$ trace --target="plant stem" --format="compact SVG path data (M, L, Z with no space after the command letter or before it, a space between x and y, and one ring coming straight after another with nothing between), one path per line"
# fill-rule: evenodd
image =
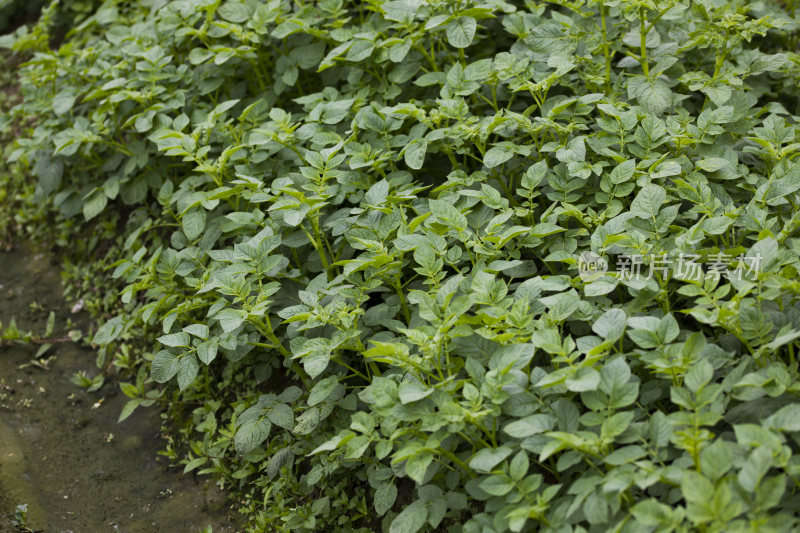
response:
M640 60L644 75L649 78L649 69L646 46L646 38L648 33L645 22L645 8L641 6L639 10L640 26Z
M606 21L607 7L601 4L601 9L600 9L603 40L603 50L605 61L605 78L606 90L610 89L611 62L610 51L607 34L607 25Z
M465 463L456 456L450 451L439 447L438 451L444 455L456 464L470 475L470 477L476 477L475 472Z
M396 293L400 301L401 306L404 317L406 321L407 325L410 325L411 319L410 313L400 280L398 270L398 275L395 279L395 285Z

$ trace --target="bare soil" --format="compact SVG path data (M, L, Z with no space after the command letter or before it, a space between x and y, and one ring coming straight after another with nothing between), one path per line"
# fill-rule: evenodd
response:
M79 370L96 373L94 352L69 341L55 344L42 358L54 356L44 368L31 363L39 346L15 345L0 347L0 532L24 531L11 526L16 505L28 504L27 526L32 530L50 533L137 532L198 532L210 525L215 533L236 531L235 516L225 507L225 495L207 479L182 474L180 469L171 468L156 454L162 447L159 412L154 409L139 409L123 423L116 423L126 399L113 377L97 392L89 393L68 381ZM14 316L20 329L43 333L50 310L56 313L55 337L65 337L68 320L74 321L70 328L87 328L61 297L60 269L50 255L17 249L0 253L0 322L6 327Z

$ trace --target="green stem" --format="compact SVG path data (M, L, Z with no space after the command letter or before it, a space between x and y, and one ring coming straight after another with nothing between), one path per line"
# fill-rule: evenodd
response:
M303 224L299 225L304 232L312 245L317 251L321 261L322 265L326 272L329 282L332 278L331 275L330 268L324 248L319 237L319 230L317 225L312 218L312 229L314 233L313 236L308 232Z
M443 455L444 455L461 468L469 474L472 478L476 477L476 473L465 463L456 456L450 451L445 449L439 448L438 451Z
M603 39L603 50L605 61L605 77L606 89L609 90L610 88L611 63L610 50L607 35L607 31L606 16L607 8L605 5L601 5L600 14L601 12L601 20Z
M402 285L400 281L399 273L398 271L398 275L395 279L395 285L396 293L400 301L403 314L407 324L410 326L411 318L409 309L404 294Z
M355 369L346 363L337 358L332 359L338 364L346 368L352 372L356 375L369 382L371 380L370 378L359 371Z
M281 342L275 334L269 317L265 317L263 323L266 329L262 328L256 321L254 323L262 334L264 334L275 346L284 357L291 358L292 354ZM299 376L306 390L310 389L310 378L303 368L295 361L292 364L292 369L295 374Z
M645 8L641 6L639 10L640 26L640 60L644 75L649 78L649 68L646 47L646 42L647 30L645 22Z

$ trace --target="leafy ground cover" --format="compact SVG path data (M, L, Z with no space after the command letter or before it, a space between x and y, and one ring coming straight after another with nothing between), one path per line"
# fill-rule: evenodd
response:
M118 1L77 9L52 2L37 22L0 42L30 59L19 68L24 98L8 119L23 125L9 160L37 178L26 205L44 207L62 245L83 234L119 288L93 292L91 309L106 321L93 336L102 369L112 365L133 376L121 389L130 399L120 418L158 402L178 428L165 453L189 471L218 476L236 498L254 530L459 531L788 531L798 527L800 402L795 350L800 344L798 201L798 23L793 2L607 0L539 2L471 1Z

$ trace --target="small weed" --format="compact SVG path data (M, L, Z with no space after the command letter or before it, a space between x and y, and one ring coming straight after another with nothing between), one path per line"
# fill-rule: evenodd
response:
M11 523L19 532L31 533L35 533L35 530L31 529L28 525L27 520L28 504L20 504L15 507L14 517Z

